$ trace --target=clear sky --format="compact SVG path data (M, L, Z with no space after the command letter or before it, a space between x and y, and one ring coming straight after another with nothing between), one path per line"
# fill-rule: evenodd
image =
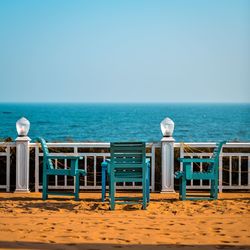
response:
M153 0L149 1L137 0L103 1L35 0L0 0L0 102L250 102L250 0Z

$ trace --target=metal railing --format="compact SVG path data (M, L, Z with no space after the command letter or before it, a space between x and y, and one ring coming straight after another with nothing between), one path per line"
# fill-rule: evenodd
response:
M228 143L224 146L220 156L219 173L219 191L221 192L228 189L233 190L250 190L250 143ZM109 151L110 143L47 143L48 147L52 149L53 155L63 155L65 149L76 155L82 156L83 160L79 165L80 168L87 169L88 174L81 179L80 186L81 190L90 190L101 189L101 162L106 158L110 156ZM12 153L16 143L10 142L0 142L0 170L2 183L0 183L0 189L5 189L8 193L10 190L10 174ZM211 157L215 143L175 143L174 146L177 151L179 150L178 156L183 157ZM38 143L30 143L29 147L34 150L35 159L34 164L30 164L30 170L34 170L35 176L35 191L37 192L42 189L42 181L41 177L42 169L42 160L43 154ZM147 143L147 155L151 160L151 191L154 192L156 182L161 182L156 180L156 168L161 169L160 160L156 160L156 150L161 147L161 143ZM74 189L73 180L68 180L68 177L55 177L54 183L49 186L50 189ZM209 182L196 180L189 182L187 188L192 189L209 189ZM123 183L122 188L128 189L137 189L141 187L134 183ZM175 170L182 170L182 165L176 162ZM194 151L185 152L185 144L190 149L194 149ZM58 167L62 162L56 161L54 166ZM198 166L200 171L207 167L202 165ZM63 164L67 167L67 161ZM117 186L118 190L122 186Z
M80 180L80 189L86 190L90 190L101 189L101 162L110 156L109 150L110 146L110 143L47 143L48 148L58 149L58 152L50 153L52 155L62 155L66 153L59 153L60 148L70 150L74 155L83 156L83 164L79 164L79 168L83 168L88 173L83 180ZM42 189L41 176L39 176L39 170L42 166L41 161L42 161L43 153L39 149L41 144L35 143L31 143L30 146L31 148L35 148L35 191L37 192ZM147 152L146 156L150 159L151 166L151 170L150 187L152 192L156 191L155 190L155 151L156 143L147 143ZM54 185L48 185L50 189L74 189L74 183L68 184L68 179L69 177L65 176L63 180L59 181L58 176L55 176L55 180ZM128 183L123 183L122 187L118 186L117 185L117 189L123 188L124 189L138 189L142 187L133 182L130 186ZM84 152L84 149L88 149L86 151L90 149L98 151L102 150L106 150L107 152ZM59 164L59 161L55 160L55 168L58 168ZM65 160L63 165L67 168L67 161Z

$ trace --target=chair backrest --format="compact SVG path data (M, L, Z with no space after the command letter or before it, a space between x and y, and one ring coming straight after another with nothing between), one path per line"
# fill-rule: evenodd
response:
M223 142L216 143L216 147L213 152L212 158L214 158L217 162L219 160L219 156L221 152L223 145L227 142L225 141L221 141Z
M219 158L223 145L227 142L225 141L221 141L223 142L216 143L216 146L213 152L213 154L211 158L214 159L214 163L210 164L210 167L209 165L208 170L216 171L217 172L219 164Z
M111 144L110 150L111 154L111 168L122 169L122 168L129 169L136 169L140 168L142 169L146 164L146 147L145 142L116 142Z
M43 138L39 137L37 139L41 144L43 150L44 158L43 160L46 162L46 166L51 169L55 169L54 168L52 160L47 158L48 154L49 156L49 151L45 140Z

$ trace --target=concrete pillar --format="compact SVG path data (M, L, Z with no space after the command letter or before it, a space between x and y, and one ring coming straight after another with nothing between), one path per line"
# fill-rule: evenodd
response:
M164 136L161 141L162 155L162 186L161 193L171 193L175 192L174 187L174 145L175 139L172 137L170 137Z
M18 193L29 193L29 147L29 143L31 139L27 136L20 136L16 138L16 188L15 192Z

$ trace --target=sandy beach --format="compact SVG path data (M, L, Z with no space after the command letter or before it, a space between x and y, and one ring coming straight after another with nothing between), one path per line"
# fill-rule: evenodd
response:
M52 197L46 201L42 201L40 193L21 194L7 193L0 193L0 249L86 249L90 250L105 249L175 249L209 249L250 249L250 193L221 193L218 201L178 201L178 194L152 194L150 204L146 211L140 210L140 205L117 205L116 211L108 211L108 203L100 203L100 193L81 193L79 203L70 198Z

